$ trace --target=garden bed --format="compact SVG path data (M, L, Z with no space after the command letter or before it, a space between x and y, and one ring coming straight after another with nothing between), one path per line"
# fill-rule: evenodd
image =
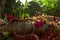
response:
M36 20L34 21L35 23L30 22L29 24L28 22L10 22L7 24L7 27L4 28L1 32L2 33L6 31L9 32L10 34L13 34L14 40L15 40L15 37L17 40L38 40L39 39L39 40L60 40L60 38L59 38L59 33L60 33L60 31L59 31L60 29L59 28L60 26L59 26L60 24L58 25L58 22L60 22L59 20L60 20L59 17L57 17L55 18L56 20L53 20L54 19L54 16L44 16L46 17L44 20L39 19L37 16L36 18L38 18L37 20L40 20L40 21L37 21L37 23L36 23ZM39 25L39 27L37 26L39 22L40 23ZM46 18L48 19L47 21L45 21ZM52 20L49 20L51 18ZM7 40L9 37L7 37ZM56 20L58 20L57 22ZM48 20L49 22L47 22ZM43 25L42 27L41 25ZM34 19L32 18L32 19ZM40 21L42 21L40 22ZM41 22L43 22L41 23ZM40 25L40 24L42 24ZM35 25L37 25L35 26ZM40 16L41 17L41 16ZM30 19L31 19L31 18ZM49 18L49 19L48 18ZM46 22L46 23L45 23ZM57 24L57 25L56 25ZM36 27L37 26L37 27ZM33 37L32 36L33 36ZM46 38L45 38L46 37ZM50 38L49 38L50 37Z

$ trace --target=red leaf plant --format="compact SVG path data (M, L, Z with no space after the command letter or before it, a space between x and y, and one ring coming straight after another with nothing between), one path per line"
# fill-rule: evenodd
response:
M57 36L57 34L56 34L52 32L53 33L49 33L48 35L50 39L50 40L54 40Z
M18 17L14 17L14 16L9 14L5 14L5 16L7 19L7 20L11 22L18 21L20 19Z
M36 28L42 27L44 24L44 22L43 21L38 19L34 24Z

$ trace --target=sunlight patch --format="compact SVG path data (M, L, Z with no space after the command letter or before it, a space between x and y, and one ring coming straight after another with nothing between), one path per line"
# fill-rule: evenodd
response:
M24 5L26 1L26 0L20 0ZM33 0L31 0L27 0L28 3L29 2ZM16 0L16 2L19 1L19 0Z

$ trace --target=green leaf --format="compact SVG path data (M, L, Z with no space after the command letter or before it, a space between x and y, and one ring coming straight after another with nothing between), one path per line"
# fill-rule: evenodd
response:
M4 33L3 31L3 34L6 38L8 36L9 32L5 31Z

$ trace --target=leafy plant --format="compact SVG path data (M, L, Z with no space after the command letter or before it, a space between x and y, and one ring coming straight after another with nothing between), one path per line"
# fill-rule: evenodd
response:
M6 37L8 37L9 33L10 32L5 31L4 33L3 31L3 35Z
M36 14L40 11L40 7L38 3L33 1L30 1L27 9L26 9L30 15L31 16L35 15Z

